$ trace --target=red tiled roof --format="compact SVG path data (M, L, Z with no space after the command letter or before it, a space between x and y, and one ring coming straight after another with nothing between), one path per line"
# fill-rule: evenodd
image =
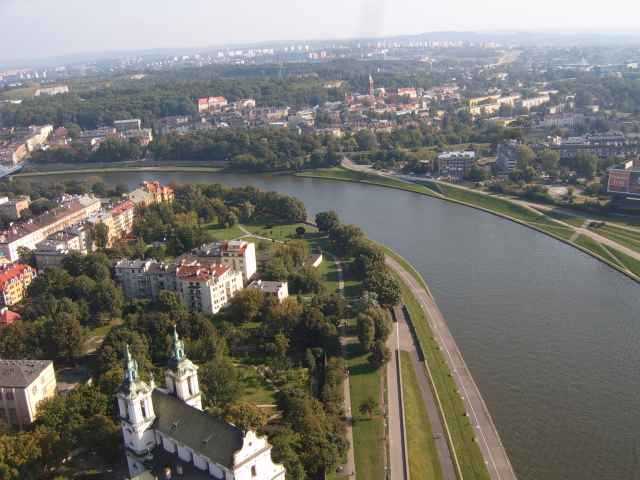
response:
M0 310L0 326L7 326L21 319L21 315L5 308Z
M230 267L219 264L210 264L208 265L196 264L178 266L176 273L177 277L189 281L205 281L219 277L229 270L230 270Z
M29 265L21 264L16 263L16 264L7 265L7 266L0 269L0 291L3 291L5 288L7 283L19 276L25 272L33 269Z
M135 208L135 204L131 201L127 200L120 203L113 207L111 211L112 215L119 215L123 213L128 210L133 209Z

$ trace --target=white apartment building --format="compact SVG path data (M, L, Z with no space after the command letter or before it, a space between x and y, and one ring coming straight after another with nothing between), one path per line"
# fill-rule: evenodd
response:
M197 260L206 263L219 263L230 267L231 269L242 272L243 280L246 284L257 273L257 266L255 244L241 240L231 240L233 241L215 242L202 246L191 253L180 257L189 260Z
M263 292L267 296L272 297L277 299L278 303L282 303L289 296L288 291L288 282L270 281L257 280L249 284L247 288L257 289Z
M61 231L85 220L100 210L101 205L98 199L88 196L73 198L65 202L59 207L28 221L15 224L6 230L0 233L0 252L4 257L13 262L19 259L18 248L24 247L30 250L36 249L36 245L54 233Z
M22 429L30 425L36 418L39 403L54 396L56 389L56 379L52 361L28 360L0 360L0 418L10 426Z
M177 291L182 301L191 311L195 311L214 314L221 310L243 286L243 274L224 265L216 264L205 266L197 264L178 266L176 271L177 285Z

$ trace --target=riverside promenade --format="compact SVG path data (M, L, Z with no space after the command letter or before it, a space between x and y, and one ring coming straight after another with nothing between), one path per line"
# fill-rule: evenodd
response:
M400 276L403 282L409 287L425 313L434 336L443 353L449 368L463 401L470 420L477 433L476 437L481 452L484 458L491 480L516 480L516 476L491 416L478 388L446 323L443 316L434 300L419 282L398 262L387 255L385 260L388 267Z

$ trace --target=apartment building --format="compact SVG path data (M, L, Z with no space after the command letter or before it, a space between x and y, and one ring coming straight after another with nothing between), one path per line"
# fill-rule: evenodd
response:
M140 119L126 119L124 120L118 120L113 122L113 126L118 133L122 133L130 131L134 131L141 130L142 123Z
M132 232L135 215L135 204L130 199L117 204L110 209L98 212L89 219L89 222L95 225L101 223L107 227L107 247L111 247L114 243L128 235Z
M23 197L20 197L10 200L6 197L0 198L0 216L7 218L11 220L19 220L22 211L28 209L30 205L30 199L27 195Z
M11 306L16 304L23 300L27 292L28 287L36 276L36 271L29 265L18 263L0 265L0 306Z
M179 266L176 270L177 286L177 291L183 303L192 311L215 314L228 303L233 296L243 287L243 278L241 273L227 266L218 264L205 265L199 264L188 264Z
M188 261L199 261L203 263L219 263L242 273L243 280L246 284L257 273L257 266L255 244L241 240L234 240L230 241L216 242L202 246L179 258Z
M276 299L278 303L282 303L289 296L288 289L288 282L270 281L256 280L249 284L247 288L259 290L265 294L265 296L272 297Z
M441 174L448 176L455 180L463 180L475 163L476 156L474 151L452 151L450 152L444 152L438 155L439 169Z
M82 254L86 254L93 251L93 242L88 230L85 225L81 224L59 232L55 233L37 245L34 254L35 259L38 270L43 270L47 268L61 266L63 260L65 256L75 252Z
M156 181L149 182L145 181L141 185L140 187L129 193L128 198L137 206L148 206L153 204L157 204L165 202L169 203L173 202L175 195L174 189L168 186L165 186Z
M228 102L226 98L221 96L213 96L209 97L204 97L197 100L198 113L203 113L219 111L228 105Z
M69 87L66 85L57 85L59 86L46 87L37 89L34 94L35 97L44 96L53 96L61 94L69 93Z
M33 251L38 244L54 233L61 231L85 220L99 211L101 206L98 199L88 196L74 197L63 202L61 206L30 220L13 225L8 229L0 233L0 253L10 261L16 261L19 257L18 250L21 246Z
M0 419L15 428L23 429L33 423L37 415L39 405L42 401L54 397L56 390L56 382L55 373L52 361L30 360L8 360L0 359Z

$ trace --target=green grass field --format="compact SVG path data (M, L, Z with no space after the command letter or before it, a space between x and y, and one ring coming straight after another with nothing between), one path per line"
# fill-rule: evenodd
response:
M617 227L608 224L604 226L595 228L590 227L590 230L635 251L640 252L640 232L636 233L636 232Z
M240 381L242 388L241 400L259 405L271 405L276 403L276 392L274 388L266 382L266 381L257 371L254 367L241 364L237 366L240 371Z
M245 234L237 225L227 228L221 227L216 224L210 223L212 224L204 224L203 228L210 232L213 237L217 240L230 240L235 239L240 237Z
M351 406L354 419L353 430L357 479L380 480L385 479L384 468L384 452L385 448L384 429L384 418L379 414L369 418L361 416L358 411L360 405L365 399L372 397L380 404L381 394L382 369L372 369L367 360L367 355L360 355L358 344L352 344L347 347L347 362L350 372Z
M633 258L617 249L611 247L607 247L616 258L619 259L619 262L623 263L625 267L638 277L640 277L640 261Z
M439 396L449 429L451 433L454 447L464 480L486 480L490 478L481 453L475 440L475 432L466 415L464 405L457 391L455 383L449 372L448 366L440 351L431 331L423 310L409 289L401 281L402 298L410 314L421 346L431 371L436 390Z
M575 243L620 267L625 268L618 259L610 254L600 243L593 239L584 235L580 235L575 241Z
M437 480L442 479L442 473L432 432L426 409L422 398L415 371L408 352L401 352L401 360L403 387L407 439L409 454L410 478Z

